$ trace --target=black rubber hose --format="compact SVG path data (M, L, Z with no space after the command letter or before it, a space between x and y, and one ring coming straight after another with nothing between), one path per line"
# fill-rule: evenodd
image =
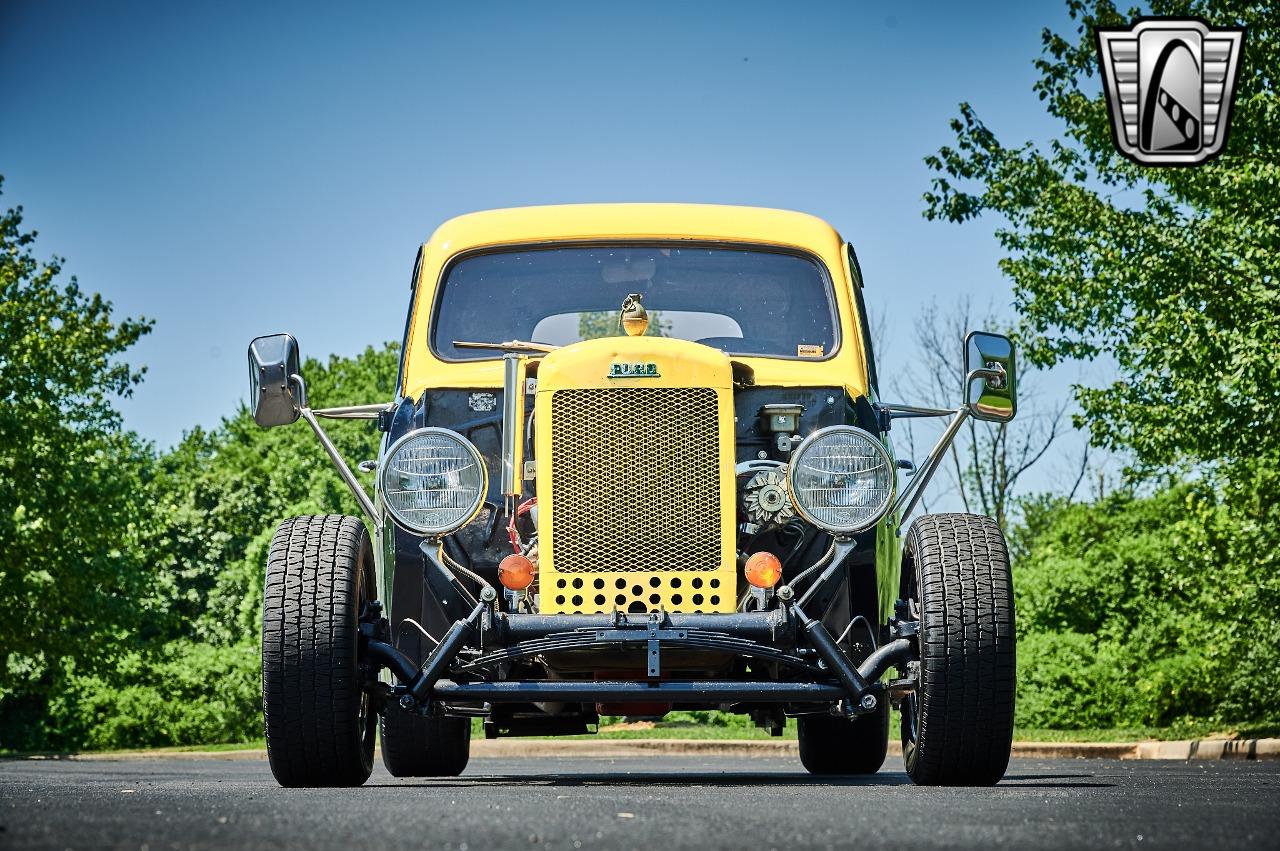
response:
M900 638L885 644L870 655L858 668L859 674L868 681L873 682L879 679L889 668L909 659L911 651L911 642L905 638Z
M372 640L367 643L368 652L376 660L389 669L403 683L407 685L413 682L418 673L418 667L411 658L397 648L386 642Z

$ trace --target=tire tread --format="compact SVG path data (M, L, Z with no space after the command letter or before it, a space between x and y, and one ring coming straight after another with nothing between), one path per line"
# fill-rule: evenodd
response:
M889 725L888 705L886 701L872 714L858 717L852 720L828 715L801 716L797 723L800 760L808 772L817 775L866 775L878 772L887 757Z
M371 556L368 532L358 518L336 515L294 517L278 526L269 550L264 591L263 624L263 692L264 726L269 760L276 779L284 786L354 786L365 782L372 769L372 736L359 728L358 718L362 693L356 661L360 583L368 582Z
M390 774L397 777L450 777L460 775L469 761L471 730L470 719L454 717L421 717L390 707L382 720L381 731L383 764Z
M907 550L916 570L922 621L920 636L922 672L920 721L916 748L907 768L914 782L925 785L989 785L998 782L1007 769L1013 733L1016 672L1016 642L1011 571L1004 536L992 518L966 514L936 514L919 517L908 532Z

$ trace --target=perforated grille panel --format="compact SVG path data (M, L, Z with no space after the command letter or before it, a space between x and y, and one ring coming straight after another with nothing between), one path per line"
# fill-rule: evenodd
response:
M615 573L678 571L713 571L721 568L721 534L717 394L711 388L609 388L558 390L552 396L552 423L540 425L552 429L552 490L554 497L550 530L555 573ZM611 608L620 589L610 588L605 596ZM591 599L604 591L591 586Z
M721 571L714 574L701 572L619 573L555 574L555 578L545 582L540 590L544 612L608 612L614 610L632 613L643 613L661 610L671 612L714 612L733 611L735 604L732 572Z

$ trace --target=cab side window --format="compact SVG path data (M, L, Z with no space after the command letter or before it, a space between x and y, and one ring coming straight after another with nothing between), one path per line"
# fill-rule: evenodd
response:
M408 350L408 340L414 309L414 303L416 295L416 285L420 272L423 259L423 248L419 247L415 260L409 287L410 291L410 303L406 318L399 359L399 369L396 384L396 393L397 397L404 393L404 379L405 361Z
M852 245L847 245L850 270L853 276L853 290L862 336L863 345L866 356L870 387L879 397L878 377L869 324L870 320L866 310L863 293L863 278L858 260Z

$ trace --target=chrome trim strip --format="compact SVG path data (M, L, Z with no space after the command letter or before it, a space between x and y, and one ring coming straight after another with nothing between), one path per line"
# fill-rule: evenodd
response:
M521 354L507 353L503 357L504 372L501 448L501 492L508 497L520 497L523 491L523 466L519 457L522 446L522 431L524 416L524 395L523 390L524 358Z

